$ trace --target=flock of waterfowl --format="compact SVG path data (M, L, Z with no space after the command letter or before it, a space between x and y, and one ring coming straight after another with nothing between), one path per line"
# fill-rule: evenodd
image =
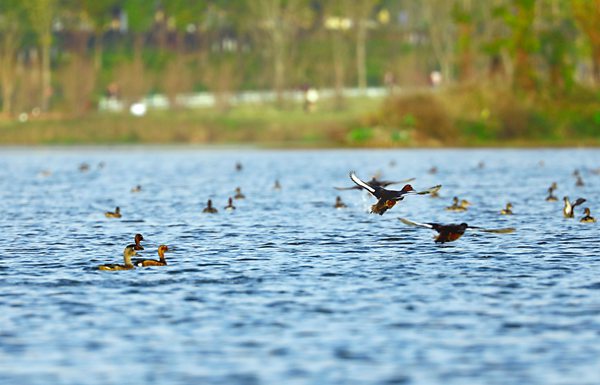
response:
M349 174L350 180L356 185L349 187L334 187L338 190L365 190L378 200L371 207L371 213L383 215L406 197L410 195L429 195L433 198L439 198L438 192L442 186L438 185L419 191L415 190L410 184L406 184L399 190L386 189L389 185L412 182L415 178L393 181L380 180L378 176L374 176L368 181L361 180L352 170ZM472 230L490 233L512 233L516 229L511 227L496 229L488 229L463 223L442 224L438 223L421 223L405 218L398 218L401 222L408 225L430 229L437 232L434 241L440 243L456 241L468 230ZM98 266L98 269L107 271L130 270L137 267L158 266L166 266L165 252L169 251L168 245L160 245L157 249L159 260L145 259L132 259L139 250L145 250L140 242L144 240L142 234L135 234L134 243L126 246L123 252L124 264L106 264ZM572 202L565 195L564 200L563 214L564 218L574 218L576 207L587 201L583 198L579 198ZM471 204L468 200L454 196L450 206L446 207L446 211L457 212L466 212ZM234 196L228 198L228 204L224 207L225 211L235 211L234 200L245 199L240 187L236 187ZM547 190L549 195L544 200L551 202L559 201L554 192L558 187L554 181ZM584 216L579 219L581 223L593 223L597 220L591 216L591 210L586 207L584 211ZM208 199L206 207L202 210L204 214L215 214L220 211L213 206L212 200ZM513 204L509 202L498 212L502 215L513 215ZM120 208L116 207L114 212L105 211L106 218L122 218ZM573 174L576 178L575 186L583 186L584 182L580 173L577 169ZM338 195L333 208L342 209L348 207ZM281 190L281 183L276 179L273 190ZM138 185L131 189L132 193L141 191L142 187ZM437 173L437 167L432 167L428 172L432 174ZM237 171L242 171L242 165L238 162L235 167ZM86 171L90 166L82 165L79 170ZM483 163L479 163L479 168L484 167Z

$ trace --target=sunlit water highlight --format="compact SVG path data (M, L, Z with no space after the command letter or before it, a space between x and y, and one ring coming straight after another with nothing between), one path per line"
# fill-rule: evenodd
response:
M597 225L562 218L562 204L545 202L546 188L554 181L558 182L557 196L586 197L593 214L600 216L600 177L588 171L600 166L599 150L528 150L292 151L293 152L141 148L126 149L2 149L0 153L0 284L0 383L5 384L509 384L597 384L600 378L600 261ZM441 198L409 197L383 216L367 214L374 200L363 191L336 192L332 186L350 186L349 169L365 179L380 170L384 179L418 178L411 184L418 189L442 183ZM138 231L146 237L144 258L156 258L158 244L169 245L168 267L115 272L93 270L100 263L122 263L122 251ZM455 243L435 245L430 230L408 227L396 219L400 216L423 222L461 222L488 227L517 227L516 234L469 233ZM454 195L474 203L467 213L445 212ZM248 199L235 201L238 210L229 214L222 210L238 185ZM209 197L221 211L217 216L200 214ZM106 219L102 213L121 206L123 219ZM507 201L514 203L514 217L497 214ZM572 170L580 169L587 185L576 188ZM339 211L332 207L338 194L350 207ZM77 170L82 161L91 164L88 172ZM282 191L271 189L276 179L280 179ZM141 193L129 192L138 183L143 188ZM243 171L234 171L236 161L243 163ZM433 166L439 167L436 176L426 172Z

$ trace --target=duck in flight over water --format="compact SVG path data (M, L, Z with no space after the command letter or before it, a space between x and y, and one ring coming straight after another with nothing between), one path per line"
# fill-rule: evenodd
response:
M415 191L411 185L407 184L400 190L388 190L383 187L377 186L372 186L358 178L352 170L349 175L351 180L358 186L366 190L371 194L378 199L377 203L371 206L371 213L382 215L389 209L393 207L398 201L403 200L405 195L410 195L414 194L421 195L429 194L440 189L441 184L419 192Z
M408 225L426 228L434 230L438 233L435 237L435 243L441 243L452 242L462 237L467 229L471 229L483 232L494 233L511 233L515 231L515 228L490 229L480 228L482 227L471 226L466 223L454 224L449 224L445 225L436 223L420 223L409 220L405 218L398 218L404 223Z
M378 187L382 187L384 188L390 185L394 184L407 183L415 180L415 178L410 178L398 181L391 181L379 180L375 175L371 180L365 183L374 188ZM359 190L363 188L362 186L358 185L357 186L345 187L334 187L335 189L340 190Z

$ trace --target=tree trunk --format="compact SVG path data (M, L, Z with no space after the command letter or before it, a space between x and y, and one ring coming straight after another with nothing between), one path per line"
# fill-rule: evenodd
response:
M102 69L103 53L103 34L102 30L96 30L95 34L94 49L94 68L97 75L99 75Z
M285 85L285 65L284 61L285 53L285 44L283 34L279 26L274 26L273 33L272 32L273 46L274 86L276 94L276 98L278 106L282 106L284 98L283 93Z
M357 67L358 87L362 94L365 94L367 86L366 59L367 24L365 19L360 19L357 24L356 45L356 63Z
M342 49L339 35L340 31L331 31L332 41L332 55L334 78L334 82L335 104L337 108L343 108L343 99L344 77L344 69Z
M42 93L41 96L41 105L40 107L43 112L47 112L49 107L49 100L52 95L51 74L50 52L51 44L51 38L50 31L46 34L42 40L42 47L41 78Z
M7 33L4 37L2 47L0 47L0 58L1 82L0 86L2 87L2 114L8 117L12 114L13 106L13 100L15 85L15 76L17 44L17 36Z
M600 86L600 45L597 45L593 47L593 51L592 56L593 54L592 63L592 74L594 82L596 86Z

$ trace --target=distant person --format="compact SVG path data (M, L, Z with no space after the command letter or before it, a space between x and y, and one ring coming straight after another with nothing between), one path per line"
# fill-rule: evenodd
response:
M304 111L308 113L314 111L316 104L319 99L319 95L317 90L314 88L307 85L302 87L304 90L304 103L303 107Z
M429 77L431 86L434 88L438 88L441 84L443 79L440 71L435 70L431 72Z

